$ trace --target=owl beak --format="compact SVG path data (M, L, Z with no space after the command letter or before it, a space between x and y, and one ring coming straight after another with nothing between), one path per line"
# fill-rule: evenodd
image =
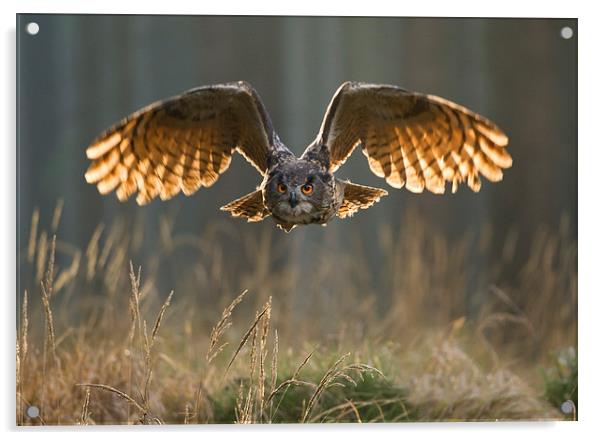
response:
M291 191L289 197L289 203L292 208L296 207L298 203L297 197L295 191Z

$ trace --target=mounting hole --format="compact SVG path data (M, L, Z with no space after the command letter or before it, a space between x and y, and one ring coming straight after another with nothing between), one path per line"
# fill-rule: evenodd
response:
M35 22L31 22L26 25L26 32L31 35L37 35L40 29L39 25Z
M560 34L563 39L571 39L573 35L573 31L571 27L566 26L561 29Z
M31 418L35 418L39 416L40 412L38 407L34 406L29 406L26 411L27 416Z
M570 400L566 400L568 401L563 402L560 406L561 411L565 414L572 414L574 411L574 403Z

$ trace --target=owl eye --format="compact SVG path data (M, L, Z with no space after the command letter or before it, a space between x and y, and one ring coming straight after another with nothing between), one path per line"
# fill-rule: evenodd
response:
M309 184L304 184L301 188L301 189L304 194L311 194L313 191L314 190L313 185Z
M279 183L277 187L277 191L280 193L285 193L287 189L287 188L283 183Z

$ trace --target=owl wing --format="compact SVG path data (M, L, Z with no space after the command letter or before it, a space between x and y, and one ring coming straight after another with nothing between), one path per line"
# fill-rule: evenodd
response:
M377 188L356 184L349 182L344 182L344 195L342 203L337 212L337 215L341 218L351 217L361 209L366 209L370 207L376 202L380 201L381 197L388 195L387 191Z
M167 100L154 103L129 116L99 137L86 151L87 157L93 161L85 175L87 182L96 184L100 193L104 194L115 190L119 200L124 201L138 191L136 202L142 206L158 196L163 200L169 199L181 191L188 196L203 186L210 187L229 166L233 151L238 151L262 174L266 172L269 152L275 135L269 117L258 95L250 85L242 82L197 88Z
M317 140L308 149L324 145L329 151L330 171L335 171L349 156L357 145L361 145L373 173L384 178L393 187L400 188L404 186L412 192L422 192L424 188L434 193L444 193L446 180L452 182L452 191L456 192L458 183L466 181L473 191L480 191L479 173L494 182L502 179L502 169L512 166L512 159L505 149L509 139L494 123L457 104L436 96L413 93L394 86L346 82L337 90L328 107Z

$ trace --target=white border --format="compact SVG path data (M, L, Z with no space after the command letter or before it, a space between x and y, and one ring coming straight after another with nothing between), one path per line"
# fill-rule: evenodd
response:
M133 1L123 2L116 0L97 2L83 2L75 0L55 0L51 2L45 1L26 0L19 2L19 12L39 13L43 12L151 14L211 14L250 15L328 15L351 16L442 16L485 17L575 17L580 9L574 4L580 2L566 2L554 5L513 0L507 0L491 6L481 1L430 1L426 4L417 1L409 2L394 2L383 0L372 0L368 2L334 1L307 0L294 2L272 1L241 1L233 0L225 2L174 1L164 2Z
M579 44L579 140L578 167L579 198L578 213L579 249L579 327L580 421L576 423L432 424L413 424L378 426L298 426L209 427L146 429L141 434L146 437L163 438L167 435L222 435L257 438L273 437L304 438L320 433L365 439L366 435L382 437L397 436L420 436L470 439L474 438L503 439L522 433L563 439L574 435L581 436L601 431L598 425L602 393L599 379L602 369L600 316L602 309L602 291L599 264L601 246L599 209L602 199L597 179L601 172L598 168L602 163L602 148L600 114L602 72L600 58L602 18L593 1L533 2L506 0L499 2L465 1L391 2L376 0L354 4L349 1L320 1L272 2L230 0L226 2L214 2L140 1L107 0L83 2L74 0L34 1L23 0L15 4L2 1L2 61L0 71L3 102L0 132L3 137L2 172L0 176L4 202L7 206L2 210L0 279L4 281L3 298L4 334L1 341L4 358L0 365L4 383L0 407L1 426L11 435L15 434L14 421L14 399L15 245L15 29L16 13L106 13L267 15L432 16L541 17L577 17L579 21L577 36ZM37 432L49 438L82 437L78 429L48 428L43 430L26 429L21 435ZM141 429L111 428L90 429L85 435L105 438L108 430L115 434Z

